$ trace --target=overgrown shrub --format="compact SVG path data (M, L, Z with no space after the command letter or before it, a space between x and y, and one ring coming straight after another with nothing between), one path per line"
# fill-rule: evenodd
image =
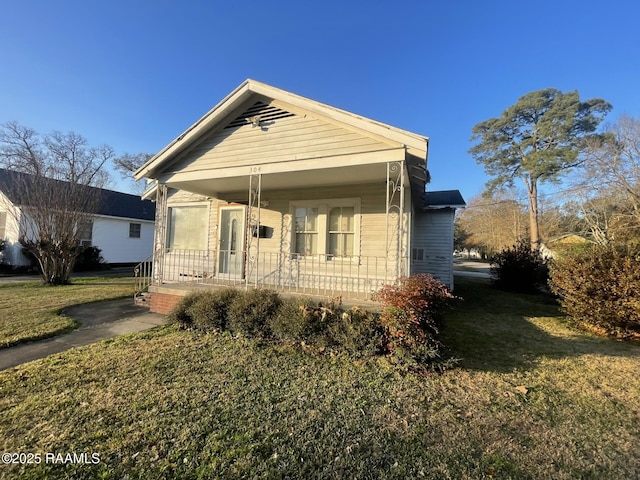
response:
M640 250L636 249L631 251L593 246L585 251L562 256L553 263L551 269L551 290L560 297L560 302L564 312L578 324L596 327L608 333L625 335L640 334Z
M535 293L542 287L546 287L548 280L548 272L547 261L541 255L539 251L533 250L527 242L519 242L519 243L505 249L494 256L491 262L491 275L493 284L498 288L509 291L524 293Z
M363 310L355 306L346 311L342 310L334 321L327 325L327 329L328 337L334 345L338 346L343 350L355 357L361 357L378 355L386 352L386 332L379 315L374 313Z
M314 306L314 302L310 299L301 297L283 299L280 307L276 315L271 319L270 328L273 334L276 339L288 342L309 342L317 331L318 327L313 316L308 314L308 310Z
M277 314L282 302L277 292L264 289L252 289L238 294L232 302L228 312L229 328L233 333L241 333L250 337L267 338L271 336L271 331L269 325L273 317Z
M196 296L195 300L186 308L186 314L190 317L193 328L204 331L223 331L227 326L229 308L240 292L237 289L231 288L220 289L202 292Z
M443 346L438 337L438 322L444 310L454 297L444 284L429 274L420 274L412 276L399 278L395 285L386 285L376 293L376 299L383 303L382 325L386 328L386 347L389 352L406 362L414 362L423 366L428 365L434 365L440 360Z
M178 323L181 329L189 329L194 328L193 320L189 312L190 307L203 295L203 292L192 292L181 299L171 310L168 314L167 317L168 322L173 323Z
M73 270L77 272L85 271L98 270L105 266L105 262L102 256L100 248L93 246L88 247L79 247L79 253L75 261Z
M191 293L182 299L167 316L170 321L179 323L181 328L205 331L217 331L228 330L251 337L267 338L310 345L323 349L342 350L355 357L390 354L401 360L403 364L426 366L445 365L440 356L442 346L436 337L437 331L436 323L444 307L453 296L443 284L427 274L399 279L398 285L386 286L378 293L378 297L385 305L383 314L374 313L355 307L345 310L338 298L324 303L316 303L307 298L288 299L282 300L275 291L256 289L246 291L227 289Z

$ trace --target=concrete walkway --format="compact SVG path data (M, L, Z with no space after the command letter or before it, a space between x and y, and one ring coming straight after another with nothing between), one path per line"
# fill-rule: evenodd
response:
M22 344L12 347L0 349L0 370L4 370L12 367L75 347L86 345L121 335L143 331L165 323L167 318L163 315L149 312L147 308L134 305L132 297L74 306L66 309L61 313L76 320L81 324L79 328L71 332L48 339Z
M453 265L454 275L484 278L491 278L490 273L490 264L486 262L482 262L467 260L460 258L456 258Z

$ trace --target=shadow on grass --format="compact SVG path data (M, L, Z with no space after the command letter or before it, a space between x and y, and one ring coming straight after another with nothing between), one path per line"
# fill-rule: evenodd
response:
M608 356L640 357L640 345L627 342L598 337L580 331L567 324L555 300L548 296L509 293L492 288L489 280L457 276L455 294L462 298L446 316L442 330L442 337L451 355L461 359L460 367L467 369L500 372L507 372L532 368L542 358L559 359L593 354Z

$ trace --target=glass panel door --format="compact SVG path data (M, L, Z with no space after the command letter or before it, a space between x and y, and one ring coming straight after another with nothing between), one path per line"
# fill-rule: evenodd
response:
M218 273L224 277L237 278L242 278L243 274L245 233L245 207L221 207L220 211L219 232Z

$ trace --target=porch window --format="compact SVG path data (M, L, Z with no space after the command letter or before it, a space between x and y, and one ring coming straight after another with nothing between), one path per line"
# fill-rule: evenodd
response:
M307 200L290 201L290 211L293 217L292 234L292 251L300 255L319 256L327 260L343 257L359 257L360 204L360 198L343 198L341 199Z
M318 253L318 208L295 208L295 252L302 255L314 255Z
M207 212L208 210L206 206L190 206L186 207L169 207L169 214L168 248L175 250L205 250L207 238Z
M329 212L329 238L328 253L335 256L352 256L354 251L354 239L355 235L354 226L354 207L345 207L341 206L331 208Z

